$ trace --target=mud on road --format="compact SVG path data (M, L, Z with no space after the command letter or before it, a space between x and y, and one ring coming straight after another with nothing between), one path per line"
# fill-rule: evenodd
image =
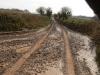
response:
M19 34L12 34L4 35L0 35L0 75L2 75L5 71L6 70L14 65L18 59L19 59L26 53L27 53L34 44L36 41L37 43L37 40L44 36L48 28L44 29L41 29L41 33L40 31L36 32L27 33Z
M45 28L35 33L34 32L18 35L9 35L8 39L7 36L7 35L1 36L0 37L1 38L3 38L0 41L0 75L100 75L98 72L98 68L96 63L94 59L95 59L95 46L93 45L91 40L87 37L74 32L58 24L54 19L50 27ZM22 60L22 63L21 61L19 60ZM17 66L18 64L18 68ZM19 62L20 61L20 64ZM17 62L19 63L16 63Z

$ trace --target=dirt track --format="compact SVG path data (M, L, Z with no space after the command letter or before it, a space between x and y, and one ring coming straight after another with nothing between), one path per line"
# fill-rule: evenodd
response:
M9 35L8 34L9 38L7 38L7 35L1 36L0 34L0 38L2 38L0 41L0 75L96 75L91 72L91 68L90 68L86 65L83 66L86 66L83 71L83 74L82 71L78 69L81 69L84 61L86 60L82 61L82 64L78 62L81 62L77 60L76 61L77 57L74 53L73 48L75 47L71 48L74 45L70 45L73 43L72 42L70 39L72 36L69 39L69 35L68 33L63 26L58 24L54 19L51 25L51 26L37 32L33 32L24 34L16 35ZM81 65L79 65L77 67L77 63ZM83 57L82 59L84 59ZM87 69L88 67L89 69ZM4 37L6 38L3 38ZM85 70L87 71L84 71Z

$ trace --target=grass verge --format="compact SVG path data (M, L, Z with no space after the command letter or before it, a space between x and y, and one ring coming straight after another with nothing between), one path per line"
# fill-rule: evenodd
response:
M20 12L22 13L16 12L12 12L15 10L9 10L9 12L7 11L0 12L0 29L1 33L3 31L15 31L30 30L34 30L35 28L35 30L48 25L49 23L49 18L45 16L41 16L36 14L28 13Z

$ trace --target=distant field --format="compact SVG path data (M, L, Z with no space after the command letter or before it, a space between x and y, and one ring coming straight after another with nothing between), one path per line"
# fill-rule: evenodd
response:
M100 65L100 23L96 22L98 21L92 20L83 19L73 18L69 18L68 20L64 20L63 23L63 24L69 28L70 29L76 32L79 32L85 35L87 35L91 37L92 37L92 39L95 43L97 47L96 54L97 52L96 62L97 60L99 67Z
M0 9L0 32L5 31L14 31L29 30L36 30L40 28L48 25L49 24L49 20L48 17L44 16L36 15L38 14L27 13L20 11L15 12L15 10L6 10L6 8L4 12L4 9L2 12Z

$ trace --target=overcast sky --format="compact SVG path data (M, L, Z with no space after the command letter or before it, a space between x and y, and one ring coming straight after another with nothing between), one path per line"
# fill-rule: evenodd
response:
M21 10L27 9L32 12L35 12L36 9L41 6L47 7L51 7L53 10L53 12L57 12L63 7L70 7L72 10L73 15L77 15L90 16L94 16L94 13L93 12L89 7L85 1L86 0L0 0L0 8L14 8L23 9Z

